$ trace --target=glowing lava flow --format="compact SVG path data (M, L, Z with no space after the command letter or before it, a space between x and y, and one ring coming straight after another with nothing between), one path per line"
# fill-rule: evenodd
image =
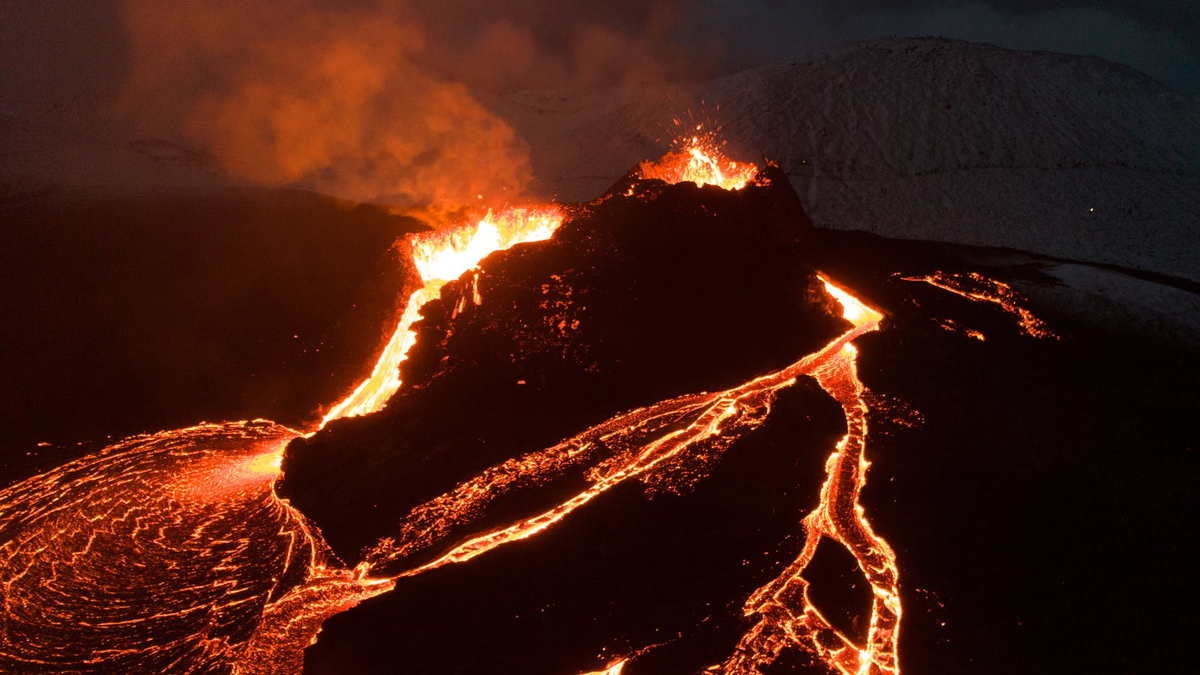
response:
M712 184L728 190L739 190L757 175L758 168L754 164L737 162L726 157L718 150L718 145L711 136L690 136L680 150L669 153L656 162L642 162L638 167L637 172L641 178L662 180L669 183L693 182L700 186Z
M806 544L799 558L777 579L755 593L746 604L746 614L761 617L723 668L726 673L749 674L774 661L786 646L809 650L845 673L899 673L896 654L900 614L895 558L887 543L873 533L858 502L868 464L864 456L867 409L862 397L863 387L855 375L853 339L877 328L883 316L822 278L827 291L843 305L843 315L854 327L820 350L783 369L725 391L684 396L622 414L550 448L494 467L443 495L415 509L402 524L399 539L382 541L369 555L364 569L393 562L444 537L454 527L469 523L489 503L510 490L544 481L546 476L588 459L601 460L590 472L591 487L547 511L496 530L472 537L434 560L396 575L406 578L450 564L463 563L503 545L527 539L555 525L576 510L626 479L644 477L689 453L720 453L747 431L764 423L777 390L792 385L800 375L812 376L844 408L848 432L826 464L827 476L818 507L805 519ZM849 549L875 592L868 643L860 646L832 628L806 597L807 582L800 576L824 536ZM601 447L606 456L595 457Z
M0 669L24 672L297 672L324 619L394 587L396 579L470 560L497 547L534 536L627 479L649 480L696 458L714 457L766 420L777 392L804 376L813 377L844 408L848 432L826 464L827 476L817 508L805 520L806 544L799 558L778 578L748 599L746 613L759 619L721 669L728 673L755 673L790 646L811 651L844 673L895 673L900 610L894 557L887 544L873 533L857 500L865 478L866 408L855 372L853 339L877 328L882 316L824 279L852 328L821 349L784 368L725 391L682 396L619 415L554 446L498 465L409 513L396 538L381 541L354 571L340 566L315 529L273 490L284 445L301 433L263 420L211 424L127 439L90 456L5 489L0 494ZM371 376L329 411L321 423L380 410L400 385L399 366L413 346L420 308L491 252L550 237L563 219L557 208L514 208L467 226L412 237L408 242L423 284L413 295ZM875 593L867 643L858 645L832 628L809 601L801 574L824 537L851 551ZM387 578L367 578L371 568L401 562L470 526L488 504L505 494L588 462L590 487L549 510L472 537L434 560ZM757 169L722 157L712 144L693 136L688 148L641 167L642 177L741 189ZM618 675L626 659L602 672ZM476 276L472 299L481 302Z
M1055 339L1060 338L1047 327L1045 323L1019 304L1023 298L1007 284L974 272L962 275L939 272L921 277L903 277L902 280L923 282L977 302L987 302L995 305L1016 318L1023 332L1031 337ZM982 340L983 336L976 331L966 331L973 337Z
M604 670L600 671L595 671L588 673L584 673L581 675L621 675L624 667L628 659L622 659Z
M548 239L561 224L563 215L555 206L509 208L497 215L490 213L477 223L410 236L410 246L413 259L424 285L412 294L396 328L370 375L351 394L331 408L321 421L319 429L338 418L364 415L381 410L400 385L399 366L415 343L416 335L410 328L420 317L420 310L428 302L438 297L443 286L479 264L481 260L494 252L507 249L517 244ZM481 301L476 280L474 299L477 304Z
M754 593L746 604L746 615L759 617L757 624L745 635L722 670L726 673L752 675L760 672L760 667L772 662L788 647L800 647L816 653L829 665L847 675L890 674L899 673L897 649L901 612L895 554L885 541L874 533L858 500L869 464L865 457L867 406L863 398L864 387L856 375L854 346L845 341L833 356L822 361L813 374L822 388L844 407L848 431L826 463L827 479L822 488L819 505L805 518L806 542L801 554L779 577ZM823 538L838 542L852 554L874 593L867 644L858 645L833 627L807 597L808 582L801 577ZM857 334L877 329L881 316L826 281L826 287L843 305L845 318L855 324Z
M29 673L158 672L229 672L256 645L278 641L262 620L280 596L303 592L326 575L327 553L302 516L274 494L282 447L299 433L264 420L214 424L133 437L0 492L0 671ZM379 589L352 579L348 571L342 583L321 596L329 610L343 611ZM274 656L296 662L305 643L317 633L314 626ZM313 603L305 612L320 612L321 606Z

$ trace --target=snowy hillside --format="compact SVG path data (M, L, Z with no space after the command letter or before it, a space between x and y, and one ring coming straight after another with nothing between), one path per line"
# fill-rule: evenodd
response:
M1070 259L1111 263L1200 281L1200 104L1129 68L1095 58L1006 50L987 45L939 39L892 40L868 42L695 85L648 88L629 87L604 93L522 92L488 101L529 140L535 173L546 191L566 200L591 199L639 160L659 154L689 111L722 125L733 157L774 159L787 171L817 226L871 231L885 236L1011 247Z

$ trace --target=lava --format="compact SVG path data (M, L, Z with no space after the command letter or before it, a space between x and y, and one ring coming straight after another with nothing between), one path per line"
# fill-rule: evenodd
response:
M754 593L746 604L746 615L758 617L758 622L742 639L732 657L724 664L723 673L753 674L776 659L786 647L804 648L819 655L826 664L845 674L900 673L897 651L901 612L895 554L884 540L874 533L858 500L869 464L865 456L867 432L864 388L855 371L856 348L847 341L812 373L823 389L843 406L848 431L826 463L827 479L822 488L819 505L803 520L807 538L799 556L780 576ZM867 643L859 645L834 628L809 599L803 573L816 552L818 544L825 538L838 542L851 553L872 589L873 602ZM843 304L845 318L854 323L859 334L877 329L882 316L825 281L827 289Z
M693 182L699 186L714 185L727 190L739 190L755 177L758 169L754 164L737 162L726 157L720 152L719 145L711 135L693 135L684 141L680 149L669 153L656 162L645 161L638 165L637 174L643 179L658 179L670 183Z
M594 456L598 447L606 448L602 463L589 472L594 485L548 511L469 539L433 561L400 574L402 578L450 564L465 562L502 545L531 537L566 518L570 513L623 481L648 474L664 463L702 445L716 445L722 451L747 430L763 424L776 391L794 384L796 376L813 374L820 365L833 358L857 335L873 327L882 316L851 299L849 295L826 282L827 289L845 299L847 316L855 316L859 324L815 354L806 357L781 370L756 378L730 390L682 396L618 415L556 445L489 469L444 495L416 508L401 526L400 540L381 543L367 558L372 568L405 556L421 543L435 540L455 524L466 521L502 493L543 479Z
M877 328L882 316L827 280L822 280L852 328L817 352L731 389L682 396L624 413L551 447L498 465L411 511L394 538L382 540L353 571L341 566L306 519L273 493L285 445L302 433L264 421L212 424L126 439L94 455L0 491L5 542L0 548L0 577L5 613L0 663L43 671L82 666L136 670L187 662L201 669L225 664L243 673L298 671L324 619L391 588L401 579L474 558L496 548L542 533L611 488L630 479L644 480L688 458L717 455L767 419L776 393L803 376L813 377L844 408L848 432L829 459L818 505L804 521L807 542L799 558L746 602L745 614L759 618L721 670L747 674L774 660L786 645L809 650L845 673L897 673L896 646L900 615L894 554L872 530L857 500L865 479L866 407L855 371L853 339ZM492 252L550 237L563 220L557 207L511 208L468 225L412 236L407 243L421 279L371 376L327 413L319 427L335 419L378 411L399 387L399 366L416 340L413 326L423 306ZM859 646L833 629L808 600L802 572L823 537L838 542L853 554L875 593L868 643ZM586 461L590 487L546 511L471 537L431 561L387 577L369 577L371 571L439 543L457 528L468 528L484 507L505 493L538 484ZM757 167L724 158L710 138L692 137L681 150L639 167L641 177L741 189L755 175ZM477 270L471 284L471 302L482 303ZM77 626L93 627L90 640L76 640ZM604 673L619 674L630 658L609 665Z
M906 281L924 282L974 301L994 304L1016 318L1021 329L1025 334L1036 338L1059 339L1058 335L1051 331L1048 326L1019 304L1025 299L1007 284L974 272L966 274L948 274L940 271L933 274L920 277L902 277ZM985 339L980 332L967 330L967 334L979 340Z
M624 667L628 660L629 659L621 659L612 665L601 671L595 671L581 675L621 675Z
M415 343L416 335L411 326L420 319L420 310L425 304L439 296L442 287L478 265L482 259L494 252L507 249L518 244L548 239L562 223L562 213L554 206L511 207L498 214L489 213L476 223L411 236L409 242L413 261L422 279L422 286L411 295L397 326L371 373L351 394L331 407L317 428L322 428L335 419L369 414L380 410L401 385L399 366ZM481 300L476 279L473 296L477 305Z

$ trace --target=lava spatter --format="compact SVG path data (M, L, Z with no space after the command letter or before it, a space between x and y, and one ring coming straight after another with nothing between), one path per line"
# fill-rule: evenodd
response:
M720 145L712 134L694 135L682 140L678 149L669 153L656 162L642 162L637 168L638 177L645 179L657 179L672 184L691 181L699 186L714 185L727 190L739 190L754 178L759 168L751 163L737 162L720 153Z

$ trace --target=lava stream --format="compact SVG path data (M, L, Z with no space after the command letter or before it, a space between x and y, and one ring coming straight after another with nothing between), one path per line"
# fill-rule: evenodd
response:
M371 373L350 395L333 406L323 418L318 428L322 428L335 419L369 414L381 410L400 385L399 366L417 340L412 325L420 319L420 310L428 302L439 297L442 286L478 265L481 260L494 252L507 249L518 244L548 239L562 223L562 213L555 206L511 207L498 214L489 213L477 223L410 236L409 242L414 263L424 284L412 294L396 328ZM481 301L476 280L473 297L477 304Z
M759 616L757 624L745 635L722 670L728 674L749 675L760 673L760 667L773 662L788 647L801 647L816 653L828 664L846 675L899 674L897 648L901 614L895 554L885 541L873 531L858 500L869 464L865 457L867 406L863 398L864 388L855 371L855 346L845 343L835 356L823 361L813 374L822 388L843 406L848 431L826 463L827 479L822 488L819 505L803 520L807 538L799 556L780 576L754 593L746 604L746 614ZM872 590L873 602L867 643L860 646L834 628L807 597L808 582L801 576L824 537L840 543L853 555ZM845 316L865 332L877 329L881 316L844 293L840 294L825 284L844 306Z

